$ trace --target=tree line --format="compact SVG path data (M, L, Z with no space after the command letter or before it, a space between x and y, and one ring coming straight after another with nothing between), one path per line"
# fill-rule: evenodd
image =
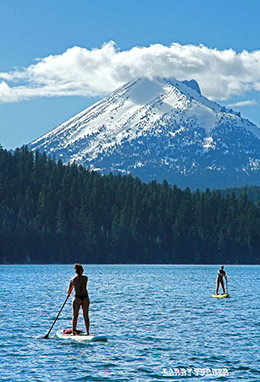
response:
M64 165L61 160L56 161L44 153L32 153L25 146L11 153L0 147L0 263L71 263L75 262L90 263L192 263L200 264L227 263L260 264L260 204L250 199L242 189L238 192L200 191L191 192L188 188L182 190L175 185L169 185L167 181L144 183L130 175L103 175L74 164Z

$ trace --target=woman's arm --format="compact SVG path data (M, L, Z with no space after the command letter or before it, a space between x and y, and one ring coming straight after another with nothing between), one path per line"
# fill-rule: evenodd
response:
M67 297L69 297L73 288L73 287L71 280L67 291Z

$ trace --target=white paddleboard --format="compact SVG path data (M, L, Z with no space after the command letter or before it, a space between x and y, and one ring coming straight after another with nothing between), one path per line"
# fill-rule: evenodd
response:
M63 330L61 329L56 332L56 336L62 339L69 339L77 341L99 342L107 342L107 337L103 335L88 335L85 333L80 333L75 335L71 334L65 334Z

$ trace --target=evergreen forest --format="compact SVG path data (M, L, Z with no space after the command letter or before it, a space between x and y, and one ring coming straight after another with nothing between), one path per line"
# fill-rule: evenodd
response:
M45 154L32 153L25 146L11 153L0 147L0 263L108 263L222 264L260 264L260 219L259 188L234 189L229 192L204 190L192 192L187 188L183 190L164 181L160 183L153 181L147 184L129 175L103 175L74 164L64 165L61 160L56 161ZM247 196L250 189L251 195Z

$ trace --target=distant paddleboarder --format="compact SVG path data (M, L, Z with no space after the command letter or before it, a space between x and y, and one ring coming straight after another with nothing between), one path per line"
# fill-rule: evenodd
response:
M220 294L218 293L220 284L221 284L223 290L223 294L227 293L225 291L224 281L223 278L224 276L227 282L227 276L225 271L224 270L224 266L222 265L218 271L216 282L216 295Z
M73 288L75 292L72 304L73 315L72 322L72 329L73 335L77 335L77 323L80 306L82 307L83 314L86 330L87 335L89 335L89 318L88 314L89 308L89 302L90 304L87 288L88 277L83 275L84 270L81 264L74 264L74 268L76 276L71 279L68 287L67 296L69 297L71 293Z

